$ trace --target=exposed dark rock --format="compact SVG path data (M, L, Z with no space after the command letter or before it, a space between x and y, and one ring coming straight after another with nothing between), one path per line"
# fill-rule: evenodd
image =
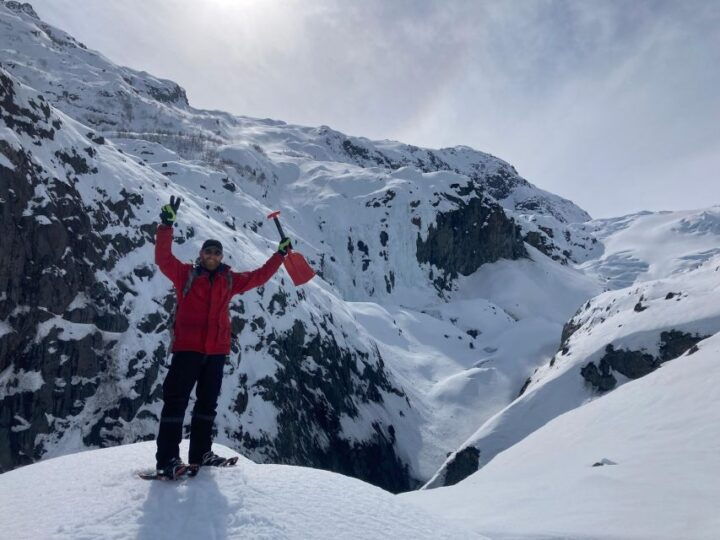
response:
M390 294L395 286L395 275L393 271L389 271L389 273L388 274L384 276L386 286L386 290L388 294Z
M76 150L72 148L71 152L56 151L55 155L60 161L70 166L76 174L80 174L97 173L97 168L90 169L86 159L78 154Z
M657 369L663 363L678 358L708 336L693 335L675 330L662 331L660 335L659 358L645 352L624 349L616 350L612 344L607 345L604 356L600 360L597 367L592 361L581 369L581 375L587 382L601 392L612 390L617 385L617 380L611 372L617 372L631 379L636 379L646 375Z
M29 3L24 3L13 0L10 0L4 3L5 7L13 11L20 13L24 13L28 15L37 20L41 20L37 14Z
M278 435L274 441L250 440L246 433L235 433L234 437L257 447L264 447L270 460L277 462L299 464L332 470L357 477L394 492L404 491L416 487L417 482L409 476L408 467L396 456L394 428L390 425L374 424L375 433L371 439L362 442L348 441L343 436L340 420L341 416L358 417L360 404L367 402L383 403L382 392L404 396L403 392L390 383L378 350L373 354L341 348L333 338L332 321L327 317L315 321L318 331L311 333L300 321L296 321L291 331L286 334L268 336L269 352L277 361L279 365L274 377L267 377L257 382L255 391L278 408ZM316 433L322 433L325 444L318 440ZM297 359L313 359L311 364ZM241 399L239 405L246 401Z
M58 436L71 425L67 419L82 412L88 398L95 395L102 380L122 375L113 361L117 342L103 333L120 333L129 330L129 322L121 310L123 293L109 283L98 281L96 270L111 270L121 255L132 249L132 241L126 246L111 244L97 231L106 223L120 224L118 219L102 209L86 207L78 190L75 175L92 172L85 156L94 156L94 149L71 147L56 151L53 155L69 165L67 178L57 178L32 159L29 151L13 147L0 140L0 152L12 165L11 169L0 166L0 201L0 235L3 245L0 255L0 289L3 293L0 303L0 316L13 330L0 338L0 371L9 368L6 391L0 401L0 472L37 459L44 453L43 436ZM26 98L29 107L20 106L13 80L0 70L0 117L15 131L29 136L37 143L52 142L62 125L41 96ZM140 407L149 397L141 394L133 406ZM68 335L68 325L74 325L75 336ZM94 218L102 218L100 228ZM137 235L144 242L144 231ZM105 444L100 439L92 444Z
M455 454L453 458L446 467L445 477L443 485L448 486L454 485L463 480L478 470L479 462L480 450L473 446L468 446Z
M496 261L502 258L515 259L527 256L518 227L512 219L508 218L501 207L495 203L479 198L472 198L468 203L464 203L456 210L438 214L436 222L430 226L426 241L417 235L417 258L420 263L429 263L444 271L446 275L436 277L435 284L439 290L449 288L451 280L456 278L459 274L467 276L476 271L482 264Z
M156 87L151 85L147 85L148 92L153 98L162 103L173 104L178 104L187 106L188 102L185 90L177 84L173 83L166 87Z
M382 197L372 199L366 202L365 206L368 207L378 208L382 206L390 207L389 203L395 198L396 192L392 190L387 190Z
M389 238L389 237L388 233L384 230L383 229L380 233L380 241L382 246L386 248Z
M701 341L708 338L710 336L702 336L698 334L693 335L675 330L663 331L660 336L661 341L660 346L660 361L665 362L677 358L693 348L697 349L696 345Z
M57 118L51 118L51 108L41 95L36 99L28 99L29 108L22 107L16 100L16 93L13 81L5 72L0 69L0 117L10 129L18 133L27 135L33 138L53 140L55 133L61 126ZM1 141L7 146L7 142Z
M160 326L167 320L167 315L160 312L154 312L145 316L141 322L137 326L138 330L144 333L150 333L162 330L164 328Z
M589 303L588 303L576 313L576 315L563 325L561 336L561 344L560 348L561 350L565 348L568 340L583 324L576 320L577 314L584 309L586 309L589 307Z
M549 257L553 257L554 255L555 246L547 240L545 235L538 231L528 231L523 238L523 240Z
M485 178L480 177L476 179L482 181L487 187L488 193L496 199L501 200L509 196L511 192L520 185L529 185L526 181L521 178L515 173L507 168L503 167L498 170L496 174L486 176ZM537 202L534 206L530 201L525 206L519 205L517 209L522 209L530 211L537 210Z
M355 157L361 158L366 160L370 158L370 154L368 149L359 146L354 144L347 138L342 144L343 148L348 155Z
M548 227L538 226L538 228L550 238L554 238L554 230ZM566 237L569 236L569 231Z
M528 377L521 388L519 392L517 397L519 397L523 395L531 383L533 378L529 377Z
M605 392L614 389L617 383L617 379L610 373L610 366L608 362L601 361L599 370L593 361L589 363L581 369L581 376L590 384L600 392Z
M223 186L223 188L231 192L235 192L237 189L237 187L235 183L231 181L227 178L223 178L222 180Z
M133 273L136 277L141 278L148 279L152 278L155 274L155 270L148 265L143 265L134 269L133 268Z
M271 314L275 314L276 310L278 316L284 315L288 306L289 294L281 289L276 293L272 295L270 302L268 306L268 310Z
M95 134L92 132L88 132L86 135L87 139L88 138L96 144L100 145L104 145L106 142L105 138L103 136L99 136Z
M344 139L341 144L342 150L359 165L362 166L372 165L387 166L393 168L397 168L397 166L393 166L392 162L382 153L375 150L370 150L354 143L348 139ZM332 144L328 139L328 143L332 146Z
M603 458L603 459L597 462L593 463L592 467L597 467L609 465L617 465L617 463L613 461L606 458Z
M635 379L643 376L655 370L660 364L652 355L638 351L624 350L626 349L615 350L611 344L606 347L605 355L601 361L607 362L612 369L631 379Z

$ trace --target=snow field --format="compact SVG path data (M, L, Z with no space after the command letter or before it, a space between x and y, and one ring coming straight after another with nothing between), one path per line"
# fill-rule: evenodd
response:
M144 466L154 464L154 441L68 455L11 471L0 476L0 536L17 540L45 538L62 539L200 539L355 539L379 538L446 539L482 539L481 535L429 513L378 488L354 479L326 471L282 465L258 465L241 456L236 467L224 469L203 468L197 477L174 482L140 480L135 473ZM223 456L239 455L216 443L213 450ZM187 441L181 445L181 455L187 455Z
M699 344L699 351L667 363L653 373L625 385L576 409L561 415L500 454L472 476L454 486L404 494L399 498L414 502L427 510L476 528L492 538L535 538L684 540L713 540L720 537L720 484L716 481L720 476L720 386L720 333Z

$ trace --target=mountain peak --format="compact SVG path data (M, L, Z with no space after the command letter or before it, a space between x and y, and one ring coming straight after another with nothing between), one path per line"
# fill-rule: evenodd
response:
M27 3L23 3L11 0L11 1L4 2L0 1L2 3L9 9L17 13L23 13L35 19L40 20L40 18L35 11L31 4Z

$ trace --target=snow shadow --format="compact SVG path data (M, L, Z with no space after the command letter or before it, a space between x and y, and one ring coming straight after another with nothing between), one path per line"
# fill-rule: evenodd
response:
M226 540L228 536L228 523L231 515L238 508L231 508L227 498L221 493L214 475L202 470L197 477L174 482L168 481L151 481L151 485L137 522L139 526L137 540L156 540L160 538L211 538L217 540Z

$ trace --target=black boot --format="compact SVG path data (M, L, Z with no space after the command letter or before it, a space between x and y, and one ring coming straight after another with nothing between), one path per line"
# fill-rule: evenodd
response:
M230 459L216 455L211 451L209 451L203 455L201 466L214 466L218 467L225 466Z
M211 451L207 451L203 456L200 464L190 464L188 467L188 474L191 476L196 476L201 466L226 467L234 466L238 462L238 457L224 458L215 454Z
M157 467L157 477L162 479L175 480L184 475L188 471L188 467L181 459L176 457L177 458L172 458L165 464Z

